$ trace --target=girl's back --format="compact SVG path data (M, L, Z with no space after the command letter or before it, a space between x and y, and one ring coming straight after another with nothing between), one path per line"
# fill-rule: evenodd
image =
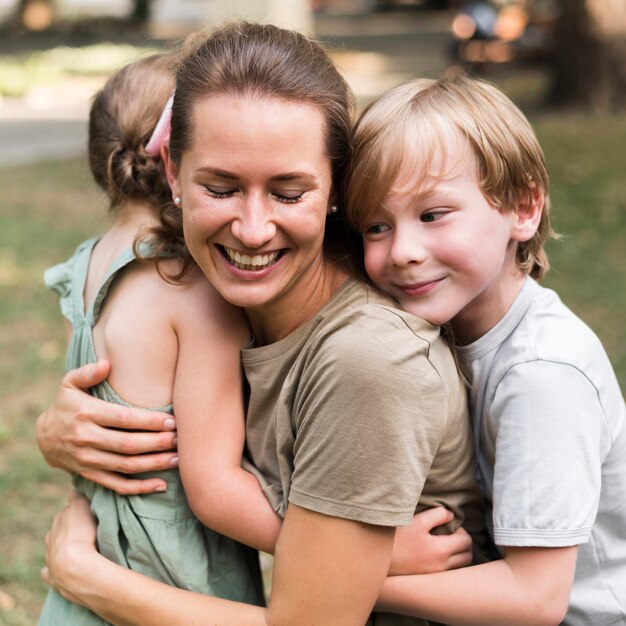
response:
M242 314L225 303L193 265L180 281L167 281L161 275L178 275L185 266L183 242L175 241L167 253L151 249L149 242L134 246L137 236L163 224L163 212L175 213L159 157L146 154L144 147L173 84L162 54L131 64L116 74L94 100L90 116L90 164L94 177L109 197L115 222L101 238L84 241L69 260L46 271L46 284L60 295L61 309L70 327L67 366L69 370L104 358L112 364L109 378L89 391L104 401L173 413L174 406L192 427L209 418L219 399L215 385L226 386L216 373L218 368L239 376L238 348L249 336ZM74 487L89 499L92 511L98 519L97 542L99 551L110 560L170 585L258 605L263 602L256 552L204 527L191 511L177 467L150 475L162 478L168 488L160 493L124 496L82 476L73 475ZM53 591L49 592L38 625L93 626L104 624L100 617ZM152 84L153 91L132 95L137 87ZM202 378L213 375L217 383L202 383ZM161 101L151 104L160 84ZM148 257L152 260L137 260L134 250ZM240 385L235 385L234 397L240 395ZM143 109L157 109L149 116ZM193 421L194 410L200 419ZM154 80L144 80L146 73Z

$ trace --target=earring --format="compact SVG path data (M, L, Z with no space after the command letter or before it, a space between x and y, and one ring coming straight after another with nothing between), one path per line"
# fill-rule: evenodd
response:
M181 203L181 198L177 196L174 199L174 203L178 206L180 207Z
M331 214L333 214L337 213L338 209L339 208L335 205L331 205L330 209L329 210Z

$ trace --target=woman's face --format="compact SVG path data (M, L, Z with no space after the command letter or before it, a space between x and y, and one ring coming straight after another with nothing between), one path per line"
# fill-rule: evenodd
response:
M182 156L179 168L170 164L169 178L173 193L182 199L185 238L190 252L209 280L226 300L238 306L268 314L298 309L311 295L311 287L319 281L324 267L322 245L332 183L330 162L324 151L323 114L312 105L269 98L235 96L222 94L199 99L192 108L192 145Z

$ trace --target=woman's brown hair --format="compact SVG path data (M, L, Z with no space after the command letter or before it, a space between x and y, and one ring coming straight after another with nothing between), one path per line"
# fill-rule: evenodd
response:
M277 98L292 102L302 102L315 106L323 114L326 156L330 159L333 183L333 199L336 205L343 197L343 185L351 153L351 137L354 103L351 91L326 51L318 43L295 31L282 29L272 25L243 22L235 22L224 26L207 35L196 35L187 42L176 71L176 93L173 104L170 154L174 163L179 164L184 152L190 148L193 136L192 107L199 98L220 94L266 98ZM357 236L346 221L344 210L339 211L328 218L324 241L325 253L329 261L341 263L354 272L358 262Z

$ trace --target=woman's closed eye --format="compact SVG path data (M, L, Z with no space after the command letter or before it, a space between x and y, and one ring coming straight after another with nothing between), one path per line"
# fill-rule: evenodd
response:
M210 196L218 199L231 197L235 193L236 189L230 188L212 187L205 185L205 188Z
M277 201L287 204L291 204L296 203L301 200L304 195L305 191L289 191L273 192L272 195Z

